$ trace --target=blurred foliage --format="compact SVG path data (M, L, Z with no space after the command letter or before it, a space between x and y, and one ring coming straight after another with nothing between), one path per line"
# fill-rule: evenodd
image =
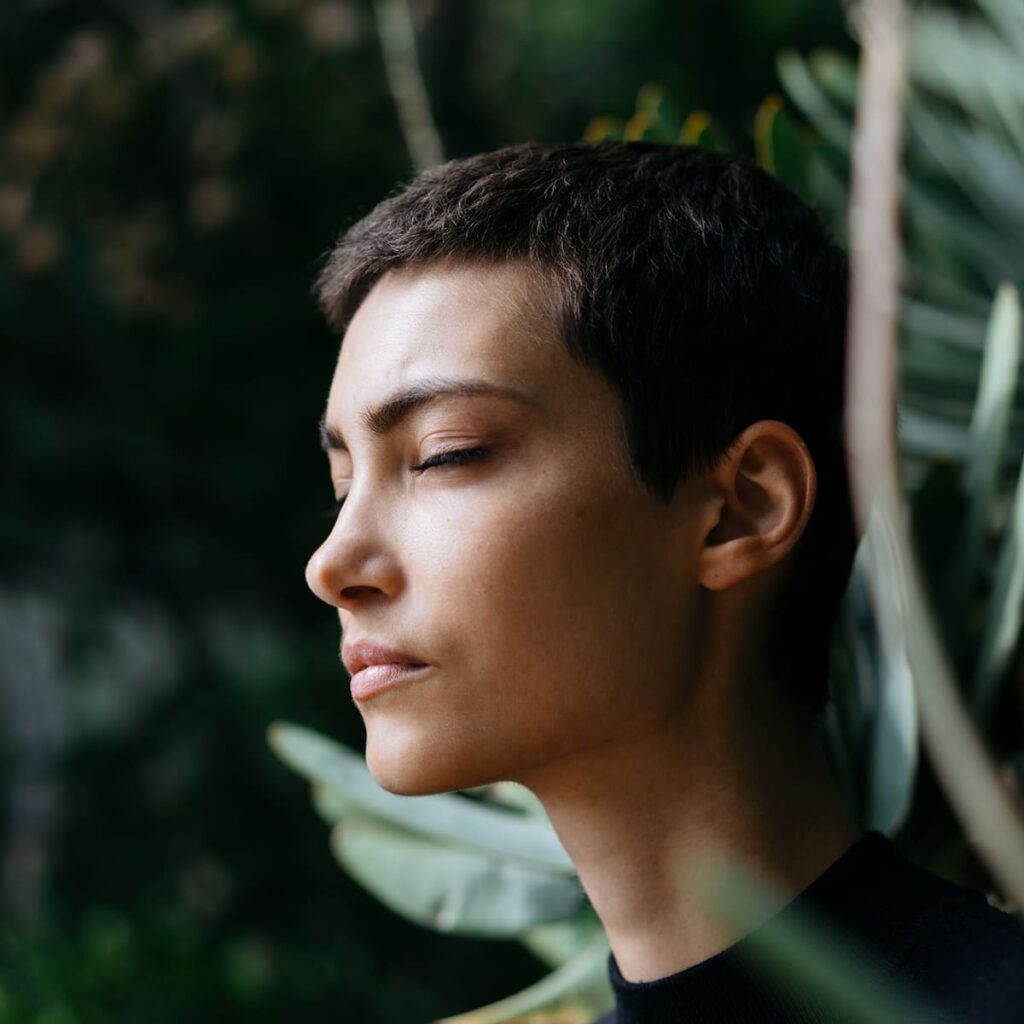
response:
M308 295L317 259L342 227L368 209L409 171L366 0L148 0L9 0L0 6L0 310L4 322L0 526L0 790L3 794L0 959L0 1022L279 1021L283 1015L407 1024L487 1002L536 980L576 939L554 930L537 935L529 955L514 941L487 944L407 924L336 869L295 784L265 749L264 726L278 716L302 720L359 748L362 725L343 688L335 617L306 592L301 569L326 526L316 513L331 500L315 430L336 350ZM448 154L459 155L526 138L573 139L595 110L624 110L640 82L653 78L684 108L714 109L739 145L750 133L754 99L772 88L774 54L782 45L845 44L840 11L808 0L703 4L518 0L424 0L412 3L427 85Z

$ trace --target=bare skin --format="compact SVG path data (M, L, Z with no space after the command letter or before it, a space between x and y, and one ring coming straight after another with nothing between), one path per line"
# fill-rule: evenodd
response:
M715 468L682 483L670 502L659 502L638 482L627 457L618 398L604 377L574 361L554 331L541 285L519 266L438 265L389 273L370 291L346 332L325 413L333 490L346 500L331 532L306 567L310 589L338 610L345 641L371 640L400 649L429 668L408 684L356 702L367 729L367 764L383 788L410 795L464 789L508 779L524 783L541 799L603 923L622 973L630 981L663 977L703 960L736 941L678 881L693 854L724 850L774 880L783 899L797 894L860 835L841 804L814 727L780 696L781 685L761 668L763 607L782 580L814 504L814 465L798 436L784 424L766 420L749 427ZM421 387L419 400L384 432L371 429L362 413L412 386ZM424 401L424 386L442 392ZM433 462L455 451L458 461Z

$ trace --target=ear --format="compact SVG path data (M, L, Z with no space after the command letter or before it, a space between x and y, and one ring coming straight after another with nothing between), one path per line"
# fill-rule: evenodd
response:
M702 522L703 543L698 555L698 581L709 590L725 590L780 563L796 545L805 529L815 502L817 481L814 463L804 442L794 430L780 421L764 420L752 424L739 435L718 463L705 474L707 501Z

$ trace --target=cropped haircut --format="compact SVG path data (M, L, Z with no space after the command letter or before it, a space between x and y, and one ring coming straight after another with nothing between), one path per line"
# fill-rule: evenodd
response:
M619 396L633 467L654 496L667 501L680 481L717 463L745 427L763 418L784 421L802 437L815 464L819 484L814 509L794 555L792 570L772 607L772 643L765 660L783 679L787 694L817 713L826 705L831 626L851 568L855 539L842 437L844 354L848 270L844 253L830 241L816 213L777 180L744 158L692 147L638 142L551 144L525 143L454 161L423 172L342 234L316 281L319 299L330 324L342 332L375 282L390 269L455 259L470 262L516 261L541 273L556 288L559 332L573 358L602 372Z

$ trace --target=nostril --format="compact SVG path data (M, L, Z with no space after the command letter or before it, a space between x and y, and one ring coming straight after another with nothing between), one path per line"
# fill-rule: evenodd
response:
M341 592L341 597L349 599L358 599L378 591L378 588L362 585L354 585L343 588Z

